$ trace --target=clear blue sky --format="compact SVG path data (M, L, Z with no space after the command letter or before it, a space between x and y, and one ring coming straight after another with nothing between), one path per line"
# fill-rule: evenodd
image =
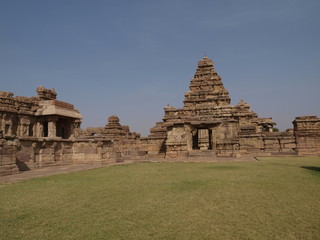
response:
M84 117L82 127L106 125L106 117L114 114L119 116L122 125L129 125L131 130L147 135L151 127L163 118L163 107L168 104L177 107L182 107L185 93L196 69L197 63L205 54L215 62L215 66L231 96L233 106L243 98L260 117L272 117L281 130L292 127L291 123L296 116L311 115L320 115L320 0L313 0L178 0L144 1L134 0L110 1L104 0L0 0L0 90L13 92L17 96L36 96L35 88L39 85L57 90L59 100L73 103Z

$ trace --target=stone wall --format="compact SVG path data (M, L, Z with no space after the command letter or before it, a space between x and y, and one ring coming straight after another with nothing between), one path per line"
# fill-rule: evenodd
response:
M320 154L320 118L319 118L315 116L305 116L301 117L297 117L293 122L294 128L294 133L296 138L297 150L300 156L301 155L313 155Z
M112 116L105 128L91 128L88 130L82 130L78 132L71 139L63 139L58 137L54 137L6 136L0 135L0 175L6 175L16 173L19 171L26 171L38 168L61 165L72 164L109 164L133 159L137 160L141 159L145 159L148 153L149 140L146 138L140 138L139 134L130 132L129 127L120 125L119 120L116 116Z
M16 159L17 147L19 146L19 142L14 139L0 139L0 176L8 175L17 173L20 171L19 170L16 164Z
M166 158L168 158L183 157L188 156L188 140L185 128L185 126L181 124L182 125L175 125L171 127L168 128L167 138L166 143Z
M125 149L120 147L116 144L108 140L91 140L87 139L79 140L65 140L41 139L37 141L33 139L20 139L20 146L16 156L17 162L21 170L27 170L40 167L70 164L76 164L112 163L118 161L120 161L125 154Z
M295 137L292 132L279 132L257 133L244 133L240 132L239 137L239 153L243 155L253 155L257 156L266 155L297 155L297 147Z

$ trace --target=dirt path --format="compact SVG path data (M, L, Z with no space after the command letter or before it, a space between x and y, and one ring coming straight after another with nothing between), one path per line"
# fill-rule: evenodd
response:
M4 184L13 183L21 181L28 179L46 176L57 174L74 172L93 169L103 167L108 165L93 164L95 165L76 164L78 165L70 165L58 166L35 169L28 171L21 172L18 174L9 175L0 177L0 184Z
M256 161L258 160L250 156L245 158L238 159L232 158L219 158L215 159L209 158L199 158L177 159L171 160L160 158L162 159L152 159L136 161L133 160L124 162L105 165L97 164L82 164L68 165L49 167L35 169L28 171L21 172L18 174L9 175L0 177L0 184L6 184L13 183L21 181L28 179L46 176L64 173L68 173L87 170L99 168L107 166L123 164L128 164L136 162L225 162L248 161Z

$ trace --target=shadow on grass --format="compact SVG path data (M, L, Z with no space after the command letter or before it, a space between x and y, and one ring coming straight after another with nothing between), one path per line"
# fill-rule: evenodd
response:
M243 168L239 166L207 166L202 168L206 169L210 169L223 170L229 170Z
M172 185L173 189L179 192L189 191L201 189L202 188L208 186L209 181L203 180L186 180L179 182L175 183Z
M303 166L300 168L308 169L309 170L316 171L320 172L320 167L310 166Z

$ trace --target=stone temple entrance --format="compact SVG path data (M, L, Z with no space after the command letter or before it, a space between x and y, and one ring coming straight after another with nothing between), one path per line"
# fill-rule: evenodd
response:
M212 150L212 130L210 129L198 129L195 132L194 136L193 134L193 145L192 149L195 150Z

